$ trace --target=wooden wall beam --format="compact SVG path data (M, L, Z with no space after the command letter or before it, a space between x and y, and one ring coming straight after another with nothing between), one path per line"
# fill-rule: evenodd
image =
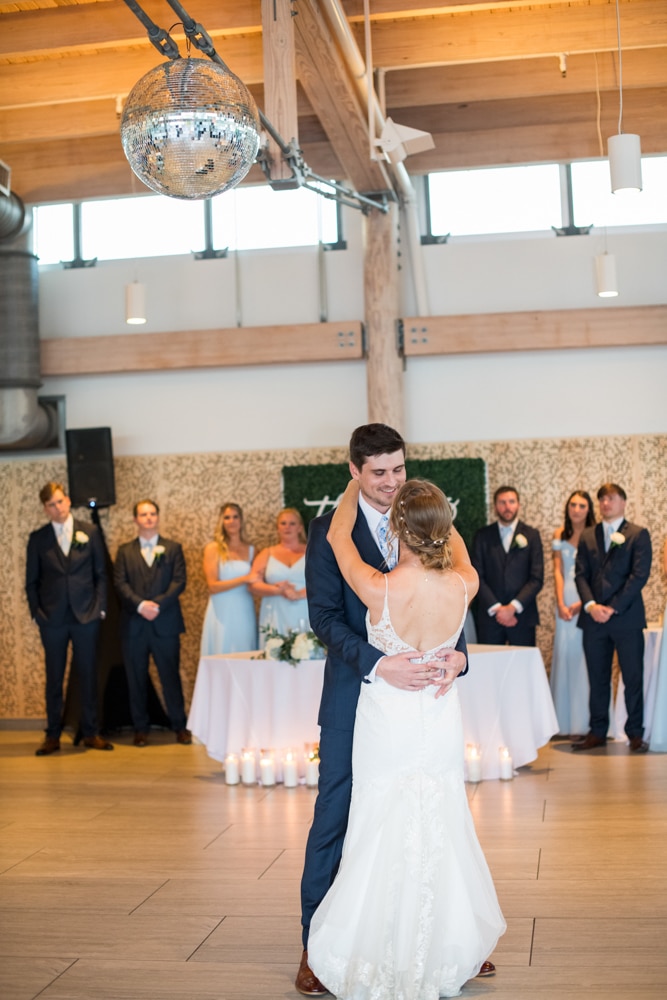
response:
M337 323L333 322L284 326L253 327L69 338L50 338L41 340L41 373L43 377L173 370L310 362L357 360L363 356L362 327L359 321Z
M437 355L579 348L633 346L667 344L667 305L606 308L421 317L407 317L402 319L405 357Z

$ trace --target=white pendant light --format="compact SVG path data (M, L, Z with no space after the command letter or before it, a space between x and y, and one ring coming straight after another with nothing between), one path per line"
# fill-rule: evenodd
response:
M620 133L608 138L608 152L612 192L640 192L642 188L641 157L640 135L629 133Z
M125 286L125 301L126 323L132 325L140 325L146 323L145 291L145 286L137 281L135 281Z
M598 297L614 297L618 296L618 290L616 272L616 260L615 255L606 252L596 256L595 260L597 291Z

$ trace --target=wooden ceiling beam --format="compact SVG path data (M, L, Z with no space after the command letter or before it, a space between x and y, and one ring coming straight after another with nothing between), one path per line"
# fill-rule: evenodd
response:
M131 170L122 150L118 134L79 139L45 141L37 146L32 142L0 145L0 158L12 168L12 188L24 202L31 204L151 193ZM313 170L322 176L341 179L345 176L329 142L315 142L303 144L304 157ZM261 184L266 182L259 166L254 164L246 179L247 183Z
M62 58L0 65L0 108L21 107L127 94L148 71L165 61L149 43L125 50L103 49L98 52ZM230 69L248 85L261 82L263 78L263 67L261 35L231 37L225 48L224 59Z
M11 59L114 46L134 45L147 40L146 29L122 0L107 0L101 3L79 4L0 14L0 59ZM232 3L222 3L218 0L197 0L196 6L186 2L186 10L210 33L215 32L218 36L248 33L261 34L260 0L236 0ZM174 21L175 14L164 0L141 0L141 7L159 27L169 30ZM174 39L184 40L184 32L175 30L170 33ZM186 47L178 42L184 56Z
M616 21L613 5L573 2L567 5L509 8L488 11L467 8L460 13L377 22L372 26L373 66L387 69L423 65L434 65L530 58L568 53L615 51L617 47ZM667 5L661 0L621 0L622 43L624 52L636 48L667 46ZM363 45L363 24L353 26L359 45Z
M387 108L396 109L433 104L518 99L527 96L569 95L586 92L595 93L597 83L601 92L619 90L616 53L567 55L565 78L560 71L558 59L554 56L511 62L474 63L450 66L422 67L390 72L384 77ZM667 48L653 48L626 52L623 59L623 81L624 91L639 87L667 86Z
M317 110L318 116L349 182L360 192L385 191L389 186L386 176L375 161L371 161L366 110L361 107L358 95L347 66L337 47L317 0L299 0L298 15L295 19L296 60L299 79L310 102Z

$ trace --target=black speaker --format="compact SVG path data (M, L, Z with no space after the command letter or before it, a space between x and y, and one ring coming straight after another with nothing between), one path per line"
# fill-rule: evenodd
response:
M69 493L73 506L106 507L115 504L115 482L111 434L111 429L107 427L99 428L66 430L66 443L69 489Z

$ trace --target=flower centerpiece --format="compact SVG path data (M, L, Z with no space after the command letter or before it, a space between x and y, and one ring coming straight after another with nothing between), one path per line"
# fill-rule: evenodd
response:
M298 632L292 629L287 635L280 634L275 628L267 626L262 629L266 639L262 658L289 662L295 667L299 661L319 659L323 658L326 652L313 631Z

